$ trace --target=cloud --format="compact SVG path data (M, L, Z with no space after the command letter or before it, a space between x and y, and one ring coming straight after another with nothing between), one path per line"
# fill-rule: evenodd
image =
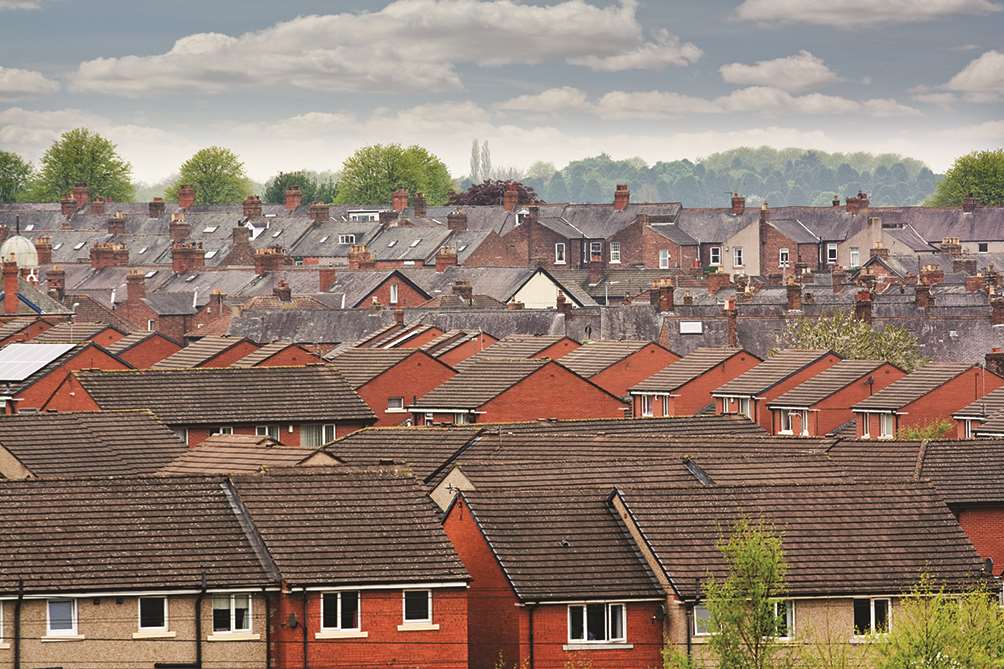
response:
M950 90L965 94L968 99L975 101L990 101L998 98L1004 85L1004 53L994 50L985 53L971 62L951 79L944 87Z
M871 25L922 22L954 15L983 15L1001 11L1002 6L991 0L830 0L826 2L808 2L804 0L744 0L735 12L738 20L760 23L801 23L846 28Z
M515 111L539 113L549 113L586 110L591 107L586 95L582 90L572 87L559 87L545 90L537 94L530 94L516 97L496 105L498 109L506 111Z
M236 37L212 32L181 37L167 53L94 59L81 63L73 79L75 90L139 97L150 93L179 91L221 93L240 87L271 87L294 86L307 89L392 92L455 89L461 86L457 65L497 66L561 61L580 64L599 70L645 69L694 61L701 51L662 30L649 43L636 16L637 0L597 8L584 0L566 0L546 6L529 5L509 0L396 0L379 11L303 16Z
M789 91L799 91L818 87L837 79L837 75L820 59L805 49L794 55L770 60L759 61L753 64L734 63L723 65L720 70L723 80L735 85L771 86Z
M674 117L692 114L720 114L723 110L715 101L673 92L657 91L647 91L633 92L616 91L605 94L596 104L595 113L603 119L657 119Z
M41 0L0 0L0 11L7 10L32 10L39 9L41 4Z
M958 101L958 96L950 92L936 92L922 89L915 92L912 96L913 99L922 103L940 107L944 109L951 109Z
M0 66L0 100L12 100L52 94L59 90L59 84L36 71L13 68L7 68Z

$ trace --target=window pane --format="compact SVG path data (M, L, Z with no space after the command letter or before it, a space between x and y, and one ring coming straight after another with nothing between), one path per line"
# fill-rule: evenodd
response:
M307 424L301 425L301 446L309 448L315 448L321 446L323 437L322 432L323 430L321 425Z
M327 424L323 426L323 438L322 445L329 443L335 440L336 436L336 426L333 424Z
M213 631L230 631L230 598L226 596L217 596L213 598Z
M602 604L591 604L586 606L586 624L587 640L594 641L606 640L606 606Z
M703 635L710 634L710 613L706 607L702 605L696 605L694 608L694 632L698 635Z
M854 633L858 635L867 634L871 631L871 614L870 601L865 599L855 599L853 603L854 619Z
M874 612L874 631L879 632L887 632L889 629L889 600L882 599L873 600Z
M430 619L429 610L429 591L406 591L404 596L405 598L405 621L424 621Z
M338 627L338 593L326 593L322 595L322 628L334 629Z
M609 605L609 639L614 640L624 639L624 609L623 605L615 605Z
M343 592L341 595L341 602L340 625L342 629L357 629L360 627L359 620L359 592Z
M404 401L403 397L389 397L388 400L388 409L404 409Z
M166 627L165 613L166 607L166 599L162 597L144 597L139 600L139 610L140 619L139 624L140 628L162 628Z
M774 609L776 620L776 631L775 635L779 637L789 637L792 629L792 618L793 604L790 602L774 602Z
M73 614L74 602L71 600L53 600L48 603L49 617L49 629L55 631L73 631Z
M234 631L249 631L251 627L250 622L250 595L234 595Z
M570 640L584 640L584 626L583 621L584 607L580 606L569 606L570 632Z

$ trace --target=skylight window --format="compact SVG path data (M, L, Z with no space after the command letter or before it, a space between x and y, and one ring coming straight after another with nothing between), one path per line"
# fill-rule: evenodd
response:
M145 273L144 277L147 279L154 277L158 272L158 270L152 270Z
M53 250L58 250L62 247L63 243L62 242L58 242L53 246Z
M197 274L193 274L187 277L186 276L185 282L191 282L196 279L198 275Z
M280 236L282 232L281 228L280 230L276 230L272 235L273 238L276 238Z
M35 229L35 225L33 224L29 224L25 226L25 231L30 232L34 230Z
M81 241L76 244L73 248L74 250L78 250L82 249L86 242L85 241Z
M208 226L204 228L203 233L206 234L210 234L214 233L218 230L219 226Z
M148 249L148 247L144 246L137 253L141 255L146 253Z
M463 244L458 247L458 252L463 252L468 246L469 245Z
M218 250L209 250L204 253L204 257L208 259L214 258L217 254Z
M329 238L329 235L324 235L319 241L319 243L323 244L326 243Z
M390 248L394 247L397 243L398 240L390 240L392 241L388 242L387 247Z
M423 238L419 238L415 240L410 244L411 249L412 248L416 247L421 243L422 239Z

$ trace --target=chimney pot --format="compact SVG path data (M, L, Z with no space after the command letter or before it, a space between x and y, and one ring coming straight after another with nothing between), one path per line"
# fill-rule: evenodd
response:
M183 241L177 241L172 244L171 254L172 258L172 271L177 274L187 273L204 269L205 265L205 253L201 242Z
M628 184L617 184L615 190L613 208L618 211L623 211L630 204L630 192Z
M734 216L741 216L745 210L745 197L740 195L736 192L733 192L731 199L731 214Z
M444 246L439 249L436 258L436 273L443 273L448 267L457 266L458 264L458 256L457 251L455 248L448 246Z
M291 289L288 283L285 279L281 279L275 283L273 290L273 294L279 301L288 303L292 301Z
M392 194L392 209L400 214L402 212L408 207L408 199L409 195L407 190L403 189L397 189Z
M10 260L2 260L2 267L4 286L4 314L17 314L19 306L19 273L16 261Z
M447 219L447 225L448 229L454 232L462 232L468 229L467 214L459 211L455 211L448 214Z
M292 211L300 207L302 203L302 193L299 185L294 184L286 188L285 193L285 207L287 211Z
M178 204L181 209L189 209L194 205L196 196L194 188L190 185L185 184L180 186L178 192Z

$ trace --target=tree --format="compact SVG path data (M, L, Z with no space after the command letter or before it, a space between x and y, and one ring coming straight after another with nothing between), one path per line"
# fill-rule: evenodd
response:
M924 424L905 427L899 430L897 434L897 439L905 441L929 441L950 438L955 429L953 422L943 419Z
M832 350L845 358L854 359L883 360L910 372L925 361L921 354L918 339L908 331L898 326L887 325L880 329L876 329L866 322L856 319L849 312L837 312L832 314L815 318L802 317L788 323L785 329L778 337L778 348L796 348L820 350Z
M474 139L472 145L470 163L470 173L469 178L472 183L477 183L481 180L480 159L481 158L480 153L479 143L477 139ZM488 178L486 174L484 178Z
M483 141L481 149L480 174L481 179L490 179L493 177L492 170L492 162L491 153L487 141Z
M971 193L980 204L988 206L1004 206L1004 149L973 152L957 159L937 186L934 194L927 202L928 206L945 207L954 207L961 206L965 197Z
M11 152L0 151L0 203L8 203L16 201L19 195L26 190L32 175L32 166L16 154Z
M518 194L518 204L522 205L541 202L533 188L516 181L487 180L482 183L473 185L462 193L450 193L449 204L458 205L500 205L503 201L503 194L513 184Z
M115 145L109 140L84 128L78 128L65 133L47 149L40 162L40 169L31 186L31 198L40 201L55 201L67 195L77 183L87 183L92 197L100 196L113 201L128 201L132 199L131 165L118 156Z
M368 146L358 150L344 162L336 199L337 203L376 204L390 202L393 191L402 188L412 193L421 191L429 205L441 205L447 202L449 194L455 187L446 167L440 159L420 146L403 147L397 144Z
M299 186L303 203L312 203L318 200L317 195L318 185L316 179L308 172L304 170L290 172L280 172L266 182L263 194L263 200L268 203L281 204L285 203L285 192L291 186Z
M234 152L224 147L212 146L200 150L181 166L178 179L167 191L167 198L177 199L178 189L182 184L194 187L196 202L202 204L238 204L253 192L253 185L244 170L243 164Z

